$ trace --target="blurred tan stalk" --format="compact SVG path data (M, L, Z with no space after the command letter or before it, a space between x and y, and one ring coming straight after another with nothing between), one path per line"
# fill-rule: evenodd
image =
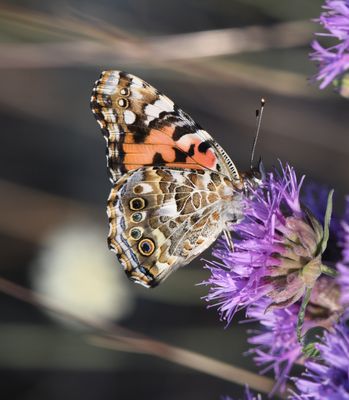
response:
M15 298L26 302L36 306L43 307L64 317L81 324L96 331L96 334L87 336L88 342L94 345L114 350L148 354L154 356L158 357L183 366L220 378L224 380L242 385L248 384L250 388L260 392L269 393L273 387L274 383L271 379L255 374L241 368L227 364L204 355L188 350L170 345L150 338L142 334L103 320L90 319L75 315L63 308L51 299L33 292L6 279L0 277L0 291Z
M268 49L295 47L309 43L312 35L312 27L308 21L296 21L279 23L269 26L249 26L241 28L231 28L170 35L141 37L90 17L85 18L71 15L57 16L31 11L26 9L2 7L0 11L0 21L4 20L7 26L13 26L13 30L20 30L31 33L37 39L25 43L16 41L0 43L0 49L2 56L0 60L0 68L35 68L79 65L83 65L137 63L152 65L166 62L236 54L246 52L262 51ZM38 41L38 36L45 40Z

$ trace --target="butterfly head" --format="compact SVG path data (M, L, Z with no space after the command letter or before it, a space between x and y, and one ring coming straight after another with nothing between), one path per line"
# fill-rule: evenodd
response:
M262 162L261 157L257 165L258 166L251 166L250 170L241 174L242 179L245 193L247 196L251 191L251 190L255 189L262 185L263 181L265 181L266 177L264 166Z

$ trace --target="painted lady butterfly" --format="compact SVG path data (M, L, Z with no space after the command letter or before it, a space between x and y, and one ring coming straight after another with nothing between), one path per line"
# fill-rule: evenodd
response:
M228 224L240 221L243 216L240 198L245 195L246 181L256 183L260 177L253 168L249 173L240 174L232 161L218 143L189 116L168 98L144 81L128 73L116 71L104 71L94 86L91 101L91 107L107 143L107 163L113 185L108 201L107 209L110 226L108 241L110 249L115 252L130 279L147 287L156 286L179 267L187 264L209 247L223 231L232 247Z

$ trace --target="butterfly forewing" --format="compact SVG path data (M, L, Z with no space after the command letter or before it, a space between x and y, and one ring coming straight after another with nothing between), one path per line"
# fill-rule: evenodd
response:
M171 100L159 92L149 84L130 74L117 71L104 71L92 90L91 107L106 139L108 148L107 159L112 180L116 181L123 173L145 166L162 166L198 169L210 169L231 177L234 170L234 179L238 179L238 173L233 163L225 153L215 146L213 138Z

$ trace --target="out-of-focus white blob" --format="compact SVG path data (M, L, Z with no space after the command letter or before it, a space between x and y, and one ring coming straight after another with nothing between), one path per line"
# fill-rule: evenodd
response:
M62 226L48 236L32 265L31 276L33 290L56 303L70 313L83 318L99 321L114 321L122 319L131 313L134 307L134 301L129 284L122 269L115 256L108 250L106 242L106 233L90 223L79 223ZM50 316L63 323L76 326L75 322L58 314L49 312Z

